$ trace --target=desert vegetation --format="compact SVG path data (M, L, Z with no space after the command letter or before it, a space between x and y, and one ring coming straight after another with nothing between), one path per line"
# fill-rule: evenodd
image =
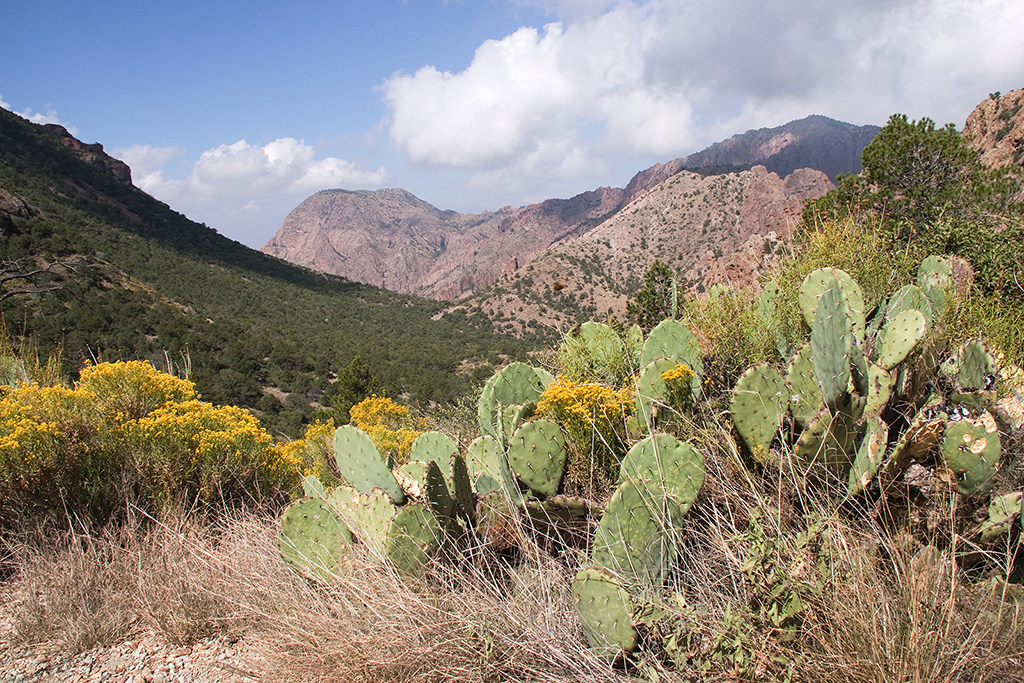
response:
M750 289L713 288L702 298L684 297L662 264L645 279L630 309L631 321L590 321L570 330L549 352L507 365L461 399L425 411L377 393L351 402L348 418L327 410L294 441L275 441L248 412L202 401L190 381L139 362L95 364L71 380L56 358L26 346L2 348L0 457L5 608L17 642L58 641L69 651L103 646L147 628L178 644L216 633L245 637L266 651L266 680L665 681L721 680L928 681L1024 680L1024 544L1022 532L1022 297L1013 288L1014 250L994 251L987 266L961 238L972 230L984 241L1015 240L1022 226L1019 206L989 192L957 197L986 220L962 222L884 210L912 190L889 190L871 167L889 156L865 152L866 182L851 180L807 211L790 254ZM878 140L959 166L974 163L943 131L895 118ZM991 185L1020 181L1005 171L969 181Z

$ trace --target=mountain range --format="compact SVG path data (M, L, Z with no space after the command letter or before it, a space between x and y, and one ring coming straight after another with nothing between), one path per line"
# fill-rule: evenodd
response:
M693 206L691 199L660 194L673 221L686 220L677 229L708 235L708 222L720 225L725 211L736 215L741 223L718 248L741 247L753 233L788 235L788 226L775 208L799 209L802 200L825 192L838 172L859 173L861 151L880 129L875 126L854 126L817 115L778 127L748 131L692 155L656 165L637 173L624 188L599 188L568 199L553 199L522 207L506 207L494 212L467 214L441 210L399 188L370 191L325 190L306 199L288 215L279 231L261 250L299 265L400 292L442 300L457 301L482 293L504 278L509 278L550 249L561 249L573 241L584 239L671 178L687 176L685 193L699 192L702 198L696 210L674 211L671 204ZM723 177L730 172L737 177L736 186L747 192L744 209L735 204L736 196L711 187L718 181L702 181L703 176ZM637 266L651 262L657 255L633 252ZM681 272L690 273L695 263L673 258ZM765 198L765 211L751 209L758 196ZM805 172L791 178L796 170L810 167L817 171L812 176ZM730 269L724 262L708 270ZM701 252L691 249L685 253L698 257ZM716 204L717 196L729 206Z
M41 126L0 108L0 319L8 336L29 355L37 348L42 358L59 348L63 371L72 376L87 362L148 359L157 367L191 375L205 401L249 407L271 430L294 436L340 393L339 378L358 358L379 391L414 402L453 401L510 358L525 357L529 347L514 339L493 334L488 320L439 319L443 305L299 267L251 249L189 219L132 185L129 167L106 154L100 144L84 144L58 125Z

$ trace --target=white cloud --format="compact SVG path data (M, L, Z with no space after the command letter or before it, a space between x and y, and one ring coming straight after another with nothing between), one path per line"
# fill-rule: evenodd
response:
M1017 0L852 0L842 3L817 3L804 0L722 0L710 4L659 0L608 3L600 0L511 0L542 7L564 20L539 29L524 27L502 39L482 43L468 68L453 74L426 65L411 74L397 74L382 83L381 94L391 113L386 125L393 144L416 165L473 169L472 186L517 188L537 179L593 174L614 155L672 158L749 128L778 125L816 112L854 123L882 123L895 111L961 125L968 112L991 91L1024 86L1024 5Z
M9 111L11 110L11 105L3 99L2 94L0 94L0 108L2 108Z
M258 246L276 230L285 214L307 195L323 189L343 187L347 189L377 187L386 182L389 176L383 167L373 171L363 169L358 164L333 157L316 159L316 150L300 140L286 136L261 146L243 140L204 151L184 178L167 178L163 165L185 151L180 148L134 145L114 152L136 170L136 163L143 172L133 175L137 186L189 216L209 222L236 239Z
M61 120L53 105L47 104L45 113L34 112L30 107L20 112L14 112L33 123L40 124L57 124L63 126L72 136L78 136L80 131L74 126ZM10 109L10 106L4 103L4 109Z
M148 187L157 185L162 182L163 166L173 158L186 154L186 149L178 146L156 147L148 145L133 144L129 147L115 149L110 153L115 157L127 163L131 169L134 184L144 190Z

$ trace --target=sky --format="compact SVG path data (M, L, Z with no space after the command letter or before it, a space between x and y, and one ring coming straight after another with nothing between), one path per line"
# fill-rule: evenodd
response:
M476 212L577 194L601 186L624 186L635 173L745 131L819 114L855 124L883 124L893 112L962 126L969 112L990 93L1024 88L1024 2L1017 0L294 0L288 2L216 0L0 0L0 106L36 122L61 124L86 143L96 142L131 166L134 184L189 217L256 249L273 236L290 210L317 190L401 187L442 209Z

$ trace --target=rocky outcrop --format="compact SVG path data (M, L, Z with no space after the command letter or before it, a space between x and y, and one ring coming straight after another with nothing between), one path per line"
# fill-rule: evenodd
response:
M56 124L47 124L42 127L48 132L57 136L61 144L72 151L79 159L99 172L108 174L127 184L132 184L130 167L124 162L109 156L105 152L102 145L98 143L90 144L83 143L70 134L63 126Z
M486 289L504 273L513 272L532 255L556 242L584 233L621 209L625 192L618 188L600 188L569 199L554 199L524 207L507 207L495 212L464 214L440 210L400 188L371 191L326 190L313 195L291 212L276 235L262 248L264 252L304 266L395 291L450 301Z
M636 174L625 188L599 188L568 199L554 199L523 207L506 207L494 212L463 214L440 210L399 188L374 191L325 190L307 199L289 214L277 234L262 248L264 252L307 267L392 290L436 299L457 301L484 291L500 279L516 273L524 264L554 245L564 245L584 236L687 168L705 175L721 174L763 165L763 172L794 183L805 182L807 174L793 170L805 167L817 168L812 185L817 188L822 175L860 171L859 153L879 129L873 126L854 126L819 116L812 116L781 127L751 131L712 146L702 152L651 167ZM721 211L750 211L724 205L730 201L723 196Z
M506 332L521 333L531 323L563 330L579 321L612 314L623 315L628 297L642 285L641 277L656 259L672 267L680 282L692 293L701 294L717 283L739 287L756 282L759 274L776 262L798 219L804 200L820 196L835 185L820 171L802 168L783 178L761 166L736 173L709 176L683 171L647 191L604 223L574 240L556 244L523 264L517 272L502 276L489 291L466 302L467 307L484 312Z
M981 162L993 167L999 167L1012 164L1024 168L1024 89L1018 89L1005 94L995 93L978 105L968 117L961 134L971 147L979 152Z
M702 151L679 160L681 168L703 173L712 173L751 168L755 165L763 165L769 171L784 177L801 168L813 168L826 174L835 183L838 173L858 173L861 169L860 153L881 129L875 125L855 126L818 115L813 115L778 127L753 130L714 144Z

